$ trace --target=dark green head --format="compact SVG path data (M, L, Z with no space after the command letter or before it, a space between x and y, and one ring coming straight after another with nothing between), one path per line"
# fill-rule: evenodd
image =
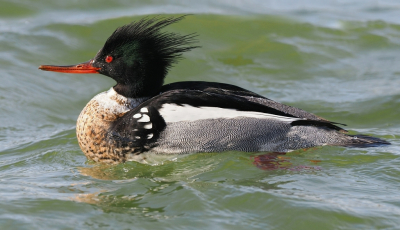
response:
M170 67L181 57L182 53L197 47L192 45L195 41L195 34L182 35L159 31L165 27L182 20L184 16L178 17L161 18L159 17L142 19L123 26L116 29L113 34L109 37L103 47L91 61L73 66L41 66L40 69L44 70L73 73L100 73L114 79L117 83L113 88L120 94L127 97L137 97L152 96L158 93Z

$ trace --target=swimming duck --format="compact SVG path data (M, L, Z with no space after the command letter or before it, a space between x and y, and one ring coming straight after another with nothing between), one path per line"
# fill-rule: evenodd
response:
M182 20L185 16L164 18L146 18L117 28L93 59L76 65L64 66L42 65L39 69L49 71L84 74L89 73L98 73L111 77L117 84L108 90L97 95L87 104L78 117L76 129L77 138L81 149L89 159L99 162L125 162L145 153L168 154L180 154L202 152L242 151L253 152L263 151L286 152L298 149L326 145L366 147L390 143L377 138L363 135L349 135L337 124L300 109L282 104L237 86L221 83L196 81L180 82L163 85L164 80L171 65L177 62L183 53L195 48L196 34L183 35L160 31L165 27Z

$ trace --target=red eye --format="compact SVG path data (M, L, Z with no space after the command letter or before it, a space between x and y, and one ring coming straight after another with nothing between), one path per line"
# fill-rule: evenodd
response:
M109 63L113 61L113 57L111 56L106 56L105 60L108 64Z

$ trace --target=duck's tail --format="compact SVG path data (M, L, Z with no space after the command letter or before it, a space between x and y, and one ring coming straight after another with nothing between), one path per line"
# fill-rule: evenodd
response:
M338 126L339 123L332 122L328 121L318 120L299 120L291 122L291 125L295 127L309 127L307 128L313 127L318 128L310 133L317 133L318 135L317 140L321 143L325 142L329 145L343 146L350 147L373 147L385 145L390 145L390 143L382 139L365 135L351 135L345 134L347 131Z
M369 136L365 135L346 135L349 137L348 142L342 144L338 144L342 146L353 147L362 147L360 148L367 147L375 147L385 145L390 145L390 142L383 140L379 138Z

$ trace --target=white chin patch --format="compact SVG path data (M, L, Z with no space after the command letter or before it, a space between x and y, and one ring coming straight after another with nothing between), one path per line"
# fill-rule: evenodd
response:
M164 104L159 111L160 115L164 118L165 122L195 121L199 120L210 119L226 119L240 117L244 117L264 119L275 119L284 122L291 122L302 119L298 118L288 117L265 113L260 112L244 111L240 111L233 109L222 108L214 107L196 107L185 104L181 106L174 104Z

